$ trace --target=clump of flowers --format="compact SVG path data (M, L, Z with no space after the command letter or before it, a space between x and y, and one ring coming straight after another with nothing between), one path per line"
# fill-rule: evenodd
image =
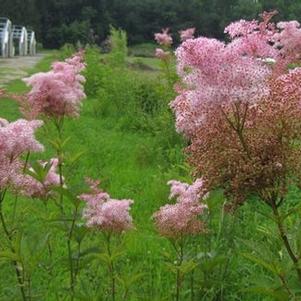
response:
M90 192L83 194L78 197L86 202L86 206L83 213L83 216L86 221L88 227L91 227L103 231L110 233L121 233L130 229L133 228L133 223L132 218L129 213L130 207L134 202L131 200L120 200L112 199L109 195L98 188L100 181L93 181L88 179L88 183L90 186Z
M159 59L163 61L169 60L171 56L171 53L168 51L164 51L163 49L159 48L157 48L155 54L155 56Z
M251 57L241 55L239 46L231 44L226 44L215 39L201 38L186 41L176 51L178 63L178 73L182 79L182 89L180 95L170 104L176 115L176 125L178 131L184 133L187 137L191 137L195 133L197 129L207 125L207 121L217 115L213 112L223 107L223 111L228 110L236 103L244 103L255 104L263 95L267 96L269 92L268 85L268 79L271 74L271 70L268 65L258 60Z
M57 158L51 158L48 163L44 161L42 162L38 162L44 174L40 175L37 171L32 168L28 168L28 174L23 174L16 177L15 182L19 188L22 194L33 198L37 198L44 199L50 196L53 187L57 187L60 186L60 176L57 172L59 162ZM38 177L42 176L42 178Z
M283 48L279 49L270 42L275 35L276 25L268 22L274 13L263 14L263 22L242 20L228 26L226 30L234 40L227 44L216 40L202 37L184 42L176 52L178 63L178 72L182 79L182 89L178 89L179 95L171 104L176 116L176 124L177 130L185 135L191 142L188 151L190 155L190 162L196 167L196 172L204 176L209 190L217 186L223 187L226 193L235 196L233 202L240 205L248 194L256 192L262 196L265 190L275 186L275 178L280 171L276 166L290 166L296 175L299 164L292 164L296 159L297 149L284 144L278 140L280 136L292 142L298 137L300 114L300 89L296 86L299 82L299 67L287 74L285 68L280 75L278 66L283 64L283 60L287 61L287 56L282 55ZM283 192L288 174L281 169L281 173L285 177L280 181L281 185L277 185L277 195ZM273 53L275 64L269 64L264 61ZM250 40L261 48L250 47Z
M169 204L162 207L153 216L156 228L162 236L175 239L190 235L194 235L205 231L204 223L199 218L204 211L207 205L200 203L200 199L204 197L207 193L204 190L204 184L202 179L198 179L191 185L177 181L169 181L168 183L171 187L170 199L176 198L177 202L174 204Z
M292 62L297 61L301 59L301 24L297 21L290 21L288 22L281 22L277 23L278 31L274 34L273 38L273 42L275 42L275 46L280 49L280 55L285 58L286 58L288 62Z
M35 139L35 131L42 126L43 122L38 120L29 121L21 119L10 123L4 119L0 119L0 190L10 186L15 186L17 177L22 174L22 169L25 163L24 164L21 157L29 152L39 152L44 150L44 147Z
M83 83L85 82L85 78L80 74L85 67L82 53L78 53L73 57L62 62L57 62L52 65L52 71L38 73L24 80L32 89L26 96L21 103L23 113L30 118L35 118L40 115L44 115L48 117L61 117L63 116L74 117L78 116L82 100L85 98Z
M166 47L170 47L172 45L173 41L173 40L169 32L169 28L165 28L167 29L162 29L162 32L160 33L155 33L155 39L157 42L159 44Z
M202 37L186 41L177 49L178 73L181 78L181 88L177 87L178 97L170 104L176 116L176 131L183 133L190 143L187 149L190 163L194 167L196 175L201 175L206 180L205 185L208 191L217 188L222 188L228 201L227 210L234 210L248 200L249 196L256 196L270 207L274 215L279 231L280 236L301 282L301 270L298 264L298 258L291 246L283 224L283 220L279 219L279 208L284 202L291 183L300 184L301 148L297 141L301 141L301 67L289 71L288 64L295 63L300 60L301 29L299 23L295 21L275 24L270 21L276 12L262 14L262 21L247 21L243 20L230 24L225 30L232 40L228 43Z
M189 29L179 31L181 41L183 42L189 39L193 39L194 38L195 30L197 29L193 28L187 28Z
M185 262L186 250L187 244L191 236L207 232L205 224L201 219L207 206L200 201L204 200L208 195L203 178L197 180L191 185L174 180L167 182L171 186L169 199L176 199L176 204L168 204L160 208L153 216L156 229L162 236L168 239L173 247L176 254L176 259L173 263L176 276L175 283L175 300L181 300L181 289L185 274L188 273L182 267Z
M112 300L116 300L116 296L117 292L116 287L116 278L117 274L116 269L116 261L121 256L113 256L113 247L114 237L119 236L123 233L133 228L133 221L129 211L130 211L130 207L133 203L133 200L120 200L112 199L107 193L102 191L99 187L100 181L87 178L87 183L90 187L90 191L79 196L80 199L86 202L86 205L83 212L83 217L86 221L87 227L99 230L103 234L106 247L105 252L107 260L105 262L107 266L110 279L110 291ZM117 241L120 245L120 240Z

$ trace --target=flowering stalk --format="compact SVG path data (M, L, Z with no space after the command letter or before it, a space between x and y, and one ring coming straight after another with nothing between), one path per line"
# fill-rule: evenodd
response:
M171 44L172 46L173 41L172 37L169 32L169 31L168 27L167 29L162 29L162 33L156 33L155 35L155 39L158 44L162 46L163 49L159 48L156 49L155 55L161 62L161 69L164 76L168 83L170 90L173 90L174 80L175 77L172 71L172 64L174 56L172 53Z
M187 149L195 174L203 176L206 181L206 186L209 191L219 188L223 190L227 201L226 209L231 212L245 203L250 197L255 195L263 202L269 205L277 225L280 238L295 268L299 280L301 283L301 269L299 265L299 259L292 247L285 229L283 217L279 214L279 208L285 201L290 185L300 186L301 150L299 142L301 138L301 108L300 104L301 68L297 66L301 58L301 24L296 21L274 23L270 21L277 12L268 12L261 14L262 21L254 20L250 21L242 20L230 24L224 31L231 37L228 43L204 37L186 40L176 51L178 73L182 80L177 98L170 105L175 113L177 131L183 133L190 143ZM284 277L280 280L285 287ZM288 65L296 67L290 70Z
M86 181L90 188L90 192L79 195L79 199L87 202L83 212L83 216L86 221L87 226L103 234L105 239L106 247L106 252L105 261L108 267L108 271L110 275L111 289L110 288L112 301L115 301L116 295L116 275L114 262L117 256L112 252L112 238L116 237L133 228L133 221L129 211L130 211L130 207L133 202L132 200L120 200L112 199L107 193L102 191L99 187L100 181L94 180L87 178Z
M199 219L207 206L199 201L205 199L208 194L205 188L203 179L198 179L191 185L174 180L167 182L171 186L170 199L174 198L178 201L174 204L168 204L160 208L153 216L156 228L162 236L168 238L175 250L177 257L175 264L176 274L175 297L176 301L179 301L181 296L181 289L183 280L185 273L182 268L184 261L184 250L187 239L195 235L201 234L206 232L205 225L203 221ZM192 285L190 290L193 290L193 285ZM190 293L193 297L193 291Z
M58 168L59 176L59 202L56 203L64 219L64 224L66 228L67 245L70 274L70 294L71 300L74 300L74 292L77 272L76 272L72 256L72 241L78 212L79 202L73 202L74 206L70 227L65 220L64 195L64 185L65 181L63 175L64 153L64 146L67 140L63 140L63 131L64 121L66 117L78 117L82 101L86 97L83 86L85 79L81 74L85 67L84 60L84 52L80 51L72 57L67 59L63 62L56 62L52 64L52 69L48 72L35 74L29 78L23 80L32 87L31 91L27 94L25 98L21 99L21 109L27 118L32 118L42 115L54 123L57 133L58 139L52 143L55 149L57 156L55 163ZM55 176L50 179L57 181Z

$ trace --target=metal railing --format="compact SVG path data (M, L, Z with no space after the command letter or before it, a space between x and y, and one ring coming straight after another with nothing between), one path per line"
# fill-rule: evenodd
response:
M36 47L37 45L35 33L33 30L27 30L25 26L17 25L13 26L11 21L7 18L0 17L0 57L12 57L16 55L23 56L29 55L32 56L36 55Z

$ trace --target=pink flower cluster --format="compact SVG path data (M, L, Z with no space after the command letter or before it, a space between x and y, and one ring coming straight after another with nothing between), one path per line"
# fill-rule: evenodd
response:
M257 195L267 203L271 194L280 198L287 190L288 178L299 178L301 151L294 143L300 140L301 96L301 67L288 71L289 63L296 63L300 60L301 32L300 24L296 21L275 23L269 22L276 12L262 14L262 21L248 21L242 20L231 24L225 30L232 39L229 43L203 37L187 40L176 50L178 74L181 78L181 85L177 85L178 97L170 104L175 114L177 131L183 133L191 142L187 149L190 164L194 167L194 173L205 178L208 191L217 187L224 189L226 196L231 198L231 210L242 204L249 195Z
M29 121L21 119L10 123L4 119L0 119L0 190L9 186L18 186L16 181L21 177L23 164L21 156L29 152L39 152L44 150L43 146L35 139L35 131L42 126L43 122L38 120Z
M169 28L165 28L167 29L162 29L162 32L160 33L156 33L155 35L155 39L157 42L159 44L166 47L170 47L173 42L173 40L170 34L169 33Z
M195 28L187 28L189 29L179 31L181 41L183 42L189 39L193 39L194 37L195 32Z
M85 98L83 83L85 82L85 78L80 74L85 67L83 60L83 53L79 53L63 62L57 62L52 65L52 70L48 72L35 74L28 78L24 79L28 86L32 86L32 90L28 94L26 98L21 104L23 112L30 118L35 118L42 114L51 117L58 117L65 116L74 117L78 116L82 100Z
M233 43L238 44L242 54L246 54L251 56L264 58L268 57L276 59L279 63L283 65L283 59L285 64L293 62L300 59L301 45L301 30L300 23L296 21L282 22L275 24L269 21L278 13L275 11L268 13L265 12L261 15L263 20L260 22L255 20L251 21L242 20L230 24L229 26L225 28L225 33L228 33L233 40Z
M268 86L268 80L271 73L269 66L254 58L241 55L240 49L239 45L231 43L227 45L217 40L200 37L201 38L191 39L186 41L177 49L176 53L178 64L178 72L182 79L183 87L178 97L171 103L171 107L174 111L176 115L176 124L177 130L190 138L197 128L202 127L211 117L215 110L221 107L229 107L234 103L241 102L253 104L257 102L263 95L268 95L269 91Z
M120 200L112 199L109 195L98 188L100 181L94 181L88 178L87 182L90 187L90 192L83 194L78 197L87 203L83 213L83 216L86 221L87 226L111 233L121 233L130 229L133 228L132 218L129 213L130 207L134 202L131 200Z
M202 179L198 179L191 185L173 180L168 182L171 187L170 199L175 197L177 201L175 204L168 204L160 208L160 210L153 215L156 228L162 236L175 239L188 235L194 235L205 231L205 225L199 218L207 206L199 202L207 196L207 192L204 188L204 183Z
M299 22L295 21L291 21L287 22L281 22L277 23L277 27L279 30L273 37L273 41L275 42L275 46L280 49L280 55L287 59L289 62L299 60L301 59L301 27Z
M218 40L202 37L185 41L176 51L178 72L182 80L182 88L177 98L170 104L175 113L177 130L190 138L196 130L202 128L221 109L225 112L232 110L233 106L242 103L252 106L268 96L270 92L270 81L272 77L277 77L286 70L288 64L300 59L301 47L301 32L300 25L297 21L281 22L276 25L269 22L276 12L262 14L263 21L247 21L243 20L230 24L225 30L233 40L227 44Z
M159 59L164 61L168 60L171 56L171 53L168 51L164 51L163 49L157 48L155 54L155 56Z
M48 197L51 193L51 188L60 186L60 177L57 171L59 161L57 158L49 159L49 162L39 162L42 167L48 171L44 178L45 179L38 180L33 177L36 172L32 168L28 168L32 175L25 175L27 174L18 175L15 180L16 185L23 195L28 196L34 198L44 198Z

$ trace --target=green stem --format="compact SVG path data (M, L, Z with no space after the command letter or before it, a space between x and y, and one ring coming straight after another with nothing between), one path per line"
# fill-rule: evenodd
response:
M115 269L114 262L112 259L111 242L111 236L110 232L107 236L106 234L107 251L109 258L108 268L111 280L111 293L112 301L115 301L116 293L116 286L115 273Z
M72 220L72 222L68 236L67 244L68 248L68 255L70 270L70 282L71 296L71 300L74 300L74 294L75 282L76 278L75 273L73 262L72 253L72 238L75 226L75 224L78 212L78 206L76 206Z
M12 236L8 229L3 213L3 210L2 205L5 197L6 191L5 189L5 191L0 193L0 218L2 226L3 229L6 237L9 243L11 252L14 254L16 253L16 252L12 244ZM20 288L22 299L24 301L26 301L27 300L24 287L24 279L19 269L18 263L16 260L12 260L12 263L15 269L15 271L18 283Z
M194 288L194 271L191 272L190 281L190 289L191 297L191 301L194 301L195 297Z
M72 238L74 230L76 220L78 212L78 206L76 206L73 215L70 229L68 230L67 239L68 258L70 271L70 290L71 296L70 296L72 301L74 300L75 278L75 272L73 263L72 252ZM54 118L54 124L57 130L59 141L58 146L56 150L58 159L59 161L58 166L60 182L60 187L62 190L64 185L63 170L63 160L64 156L63 155L64 153L62 145L63 133L64 116L58 119ZM60 195L59 207L63 216L65 216L63 203L64 199L63 191Z
M273 212L278 229L280 236L283 242L288 254L292 261L296 270L298 277L298 278L301 283L301 269L299 266L299 259L294 253L291 246L286 233L282 218L280 216L276 201L274 200L273 199L270 203L273 210Z
M179 244L179 249L177 248L175 248L177 252L177 264L176 283L176 301L180 301L182 283L183 279L183 276L180 270L181 267L183 262L184 256L184 243L182 239L181 240Z

